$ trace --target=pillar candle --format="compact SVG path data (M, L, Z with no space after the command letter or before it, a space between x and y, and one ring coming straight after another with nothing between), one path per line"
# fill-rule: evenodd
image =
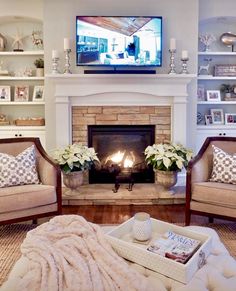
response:
M70 49L70 39L66 38L64 38L64 50L66 50Z
M188 57L188 51L187 50L183 50L182 53L182 59L187 59Z
M176 48L176 39L175 38L171 38L170 41L170 50L175 50Z
M52 58L59 58L59 52L56 50L52 50Z

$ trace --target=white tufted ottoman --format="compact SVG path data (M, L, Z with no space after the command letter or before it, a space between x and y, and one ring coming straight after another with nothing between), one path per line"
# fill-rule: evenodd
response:
M200 232L209 234L213 237L212 244L212 251L207 260L207 264L200 269L194 276L190 282L186 286L182 283L175 281L160 274L149 270L139 265L132 263L130 265L141 273L148 277L156 287L156 291L236 291L236 260L230 256L228 252L220 240L216 232L210 228L191 226L187 228ZM25 260L22 256L16 263L9 275L8 280L0 290L3 291L14 291L16 287L17 277L28 267ZM104 227L105 232L111 229L111 227Z

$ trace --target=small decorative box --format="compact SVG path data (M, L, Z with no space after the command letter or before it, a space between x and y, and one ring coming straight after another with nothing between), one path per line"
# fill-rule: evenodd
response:
M132 235L133 218L132 218L107 233L107 237L113 248L121 257L141 265L147 268L186 284L189 282L197 270L203 266L206 258L209 254L211 249L211 237L205 234L200 233L172 224L151 218L152 228L152 238L148 245L141 243L134 242ZM164 235L168 231L172 231L176 233L201 242L200 246L188 261L184 264L147 250L148 246L154 241Z

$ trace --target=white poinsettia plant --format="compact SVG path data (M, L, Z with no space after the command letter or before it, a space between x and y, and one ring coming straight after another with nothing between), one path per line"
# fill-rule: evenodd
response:
M99 160L95 151L93 147L89 148L87 146L83 145L80 143L75 143L60 149L56 149L53 153L52 156L55 161L55 162L59 164L61 169L64 173L68 173L78 171L83 171L91 168L91 167L95 162L99 162Z
M169 171L180 171L184 167L186 168L193 154L192 150L187 149L180 144L155 144L147 147L144 152L147 163L148 164L152 165L154 170Z

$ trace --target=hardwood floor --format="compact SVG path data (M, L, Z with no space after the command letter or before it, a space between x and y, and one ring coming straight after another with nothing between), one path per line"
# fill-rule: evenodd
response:
M172 223L184 223L185 215L185 205L113 205L90 205L86 206L82 206L63 206L63 214L75 214L83 216L87 220L94 223L103 224L119 224L125 221L131 217L138 212L145 212L150 213L151 217ZM207 223L208 219L204 217L193 216L190 224L200 224Z

